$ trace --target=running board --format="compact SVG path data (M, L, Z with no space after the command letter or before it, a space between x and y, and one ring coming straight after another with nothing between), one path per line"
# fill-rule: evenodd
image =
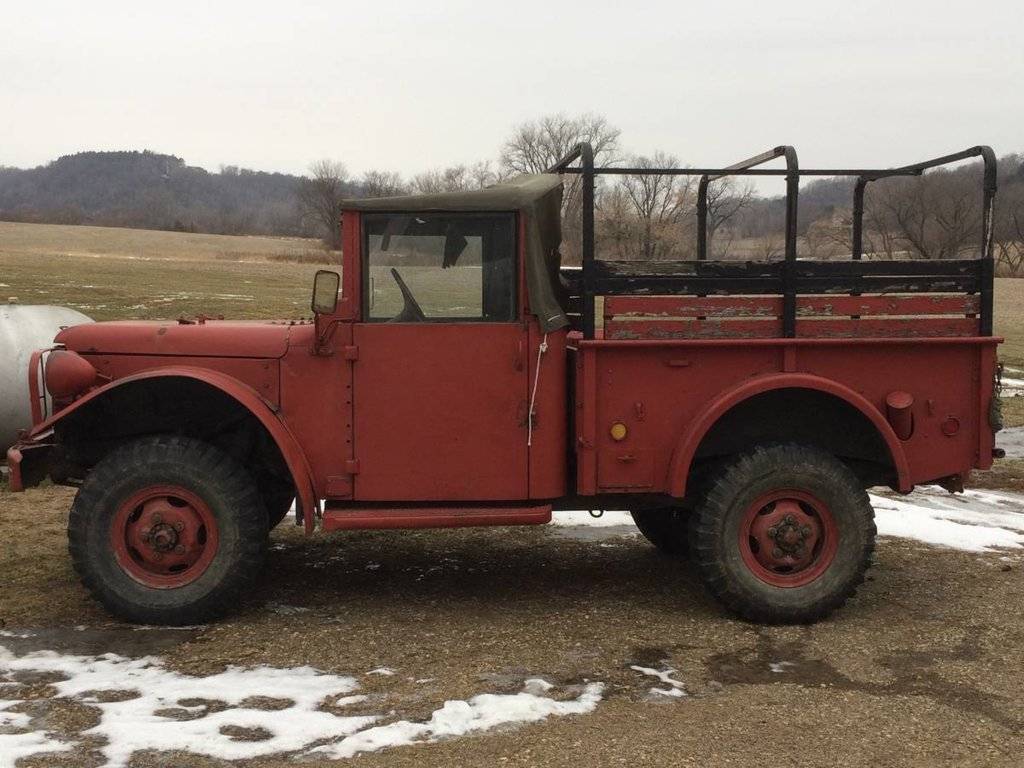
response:
M552 505L542 505L529 507L428 507L406 508L327 508L323 514L321 530L394 529L439 528L486 526L539 525L551 522Z

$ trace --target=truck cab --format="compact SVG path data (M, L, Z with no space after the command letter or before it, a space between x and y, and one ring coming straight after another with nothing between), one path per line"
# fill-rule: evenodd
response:
M225 613L260 572L269 531L292 511L305 531L544 524L554 509L629 509L641 534L667 555L689 558L706 586L729 609L752 622L814 622L842 605L862 582L874 548L875 528L866 488L883 485L905 494L924 482L961 490L972 469L991 467L999 421L999 374L992 331L992 207L995 194L995 154L986 146L896 169L799 169L793 147L779 147L723 169L595 168L590 146L582 144L546 173L521 176L480 191L345 201L343 269L316 273L310 321L235 322L207 320L100 323L66 329L34 356L29 382L33 423L7 456L15 491L49 478L80 489L68 519L71 558L83 581L114 614L143 623L197 623ZM974 157L984 163L982 236L977 256L938 262L864 259L859 237L866 185ZM600 258L595 233L597 175L699 174L697 260L682 262L613 261ZM786 258L772 262L708 261L707 188L717 177L757 173L786 177ZM797 202L801 175L856 175L851 259L842 262L797 259ZM561 265L563 192L578 194L580 269ZM758 167L779 158L786 168Z

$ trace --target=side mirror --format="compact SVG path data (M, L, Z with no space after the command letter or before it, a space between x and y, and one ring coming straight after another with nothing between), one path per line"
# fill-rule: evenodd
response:
M337 307L340 282L340 276L337 272L326 270L318 270L315 275L311 308L314 314L333 314Z

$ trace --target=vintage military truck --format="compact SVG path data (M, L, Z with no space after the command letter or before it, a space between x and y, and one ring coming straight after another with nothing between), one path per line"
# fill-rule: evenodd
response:
M992 334L994 155L986 146L898 169L799 169L793 148L781 147L724 169L595 168L591 147L583 144L547 173L520 177L480 191L351 201L344 206L344 269L315 275L311 321L104 322L66 329L34 357L30 378L34 422L7 457L14 490L51 478L79 488L69 518L70 555L82 580L112 613L135 622L181 624L205 621L228 610L260 572L270 530L292 509L306 531L546 523L553 509L630 509L641 532L662 551L689 557L709 589L735 613L758 622L809 622L842 605L862 581L872 555L876 529L865 489L879 484L907 493L918 483L937 483L956 491L972 470L991 466L998 418L996 344ZM977 257L934 262L862 259L861 229L864 189L871 182L977 156L984 161L982 239ZM614 262L595 258L594 179L603 174L685 174L698 174L698 260L687 262ZM783 176L787 185L785 258L776 262L707 261L707 188L725 174ZM797 260L797 199L801 176L856 176L851 260ZM580 195L582 269L560 268L562 185L569 178ZM760 167L778 157L786 168Z

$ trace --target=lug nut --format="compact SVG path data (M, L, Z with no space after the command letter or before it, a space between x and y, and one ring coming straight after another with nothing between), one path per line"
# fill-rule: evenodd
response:
M778 532L776 526L775 528L774 526L769 528L767 532L769 536L769 537L774 538L776 537Z
M151 520L154 525L158 524L162 522L162 516L158 513L154 513L151 518Z
M178 554L182 554L186 551L184 546L179 544L175 548L175 552Z
M179 521L179 522L174 523L174 527L175 531L180 532L182 531L184 527L183 523Z
M772 554L773 558L778 559L782 558L784 554L781 548L777 547L773 549Z
M809 525L804 525L801 529L802 534L806 537L806 536L810 535L811 531L811 529Z

